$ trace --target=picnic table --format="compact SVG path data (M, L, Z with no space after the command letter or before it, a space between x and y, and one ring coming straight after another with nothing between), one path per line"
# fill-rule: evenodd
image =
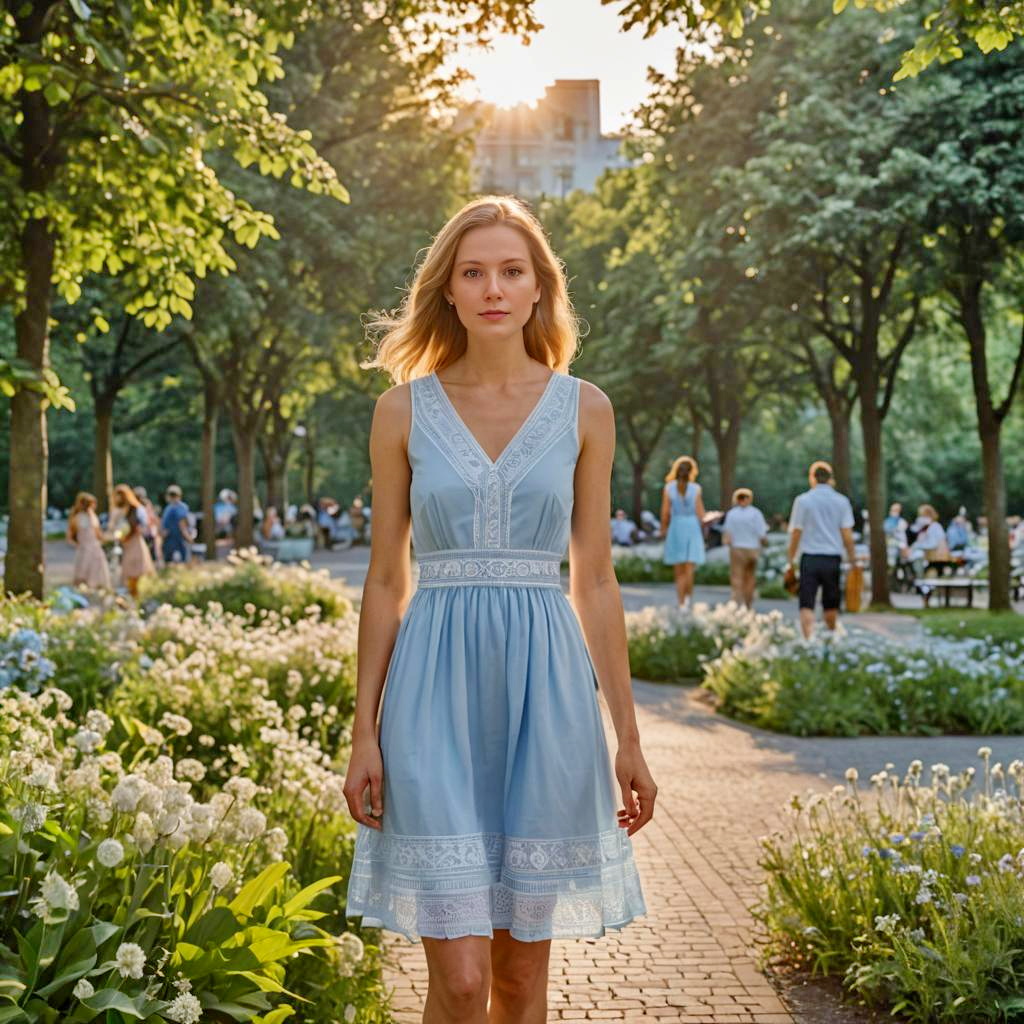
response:
M944 595L944 607L950 607L950 598L953 591L962 589L965 593L968 607L973 607L973 594L976 589L988 589L988 580L981 577L943 577L937 578L919 577L914 580L914 590L922 596L925 608L930 607L930 600L938 591Z

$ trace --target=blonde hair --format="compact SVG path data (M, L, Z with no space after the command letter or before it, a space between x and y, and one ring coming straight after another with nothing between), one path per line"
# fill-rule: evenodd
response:
M685 495L686 485L697 478L699 471L697 461L693 457L684 455L675 459L669 471L665 477L665 483L677 479L677 488L680 494Z
M77 524L77 517L80 512L87 511L92 507L97 505L97 498L92 493L84 491L80 491L76 496L74 503L69 514L69 529L70 535L73 539L77 540L78 529Z
M396 311L376 313L366 323L367 332L376 343L375 357L359 364L362 369L381 368L398 384L424 376L457 360L467 350L467 331L443 294L451 277L458 246L465 233L475 228L503 224L518 230L525 239L542 295L523 329L526 354L556 371L566 372L579 344L579 325L569 298L563 262L553 253L542 226L526 204L514 196L487 195L469 202L448 220L429 246L403 302Z

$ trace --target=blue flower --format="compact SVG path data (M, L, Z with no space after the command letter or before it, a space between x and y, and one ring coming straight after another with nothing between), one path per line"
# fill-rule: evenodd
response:
M958 858L962 857L965 852L965 847L959 844L954 844L950 846L950 851L954 856Z
M878 852L880 857L885 860L893 859L897 856L896 851L888 848L880 848Z
M925 833L920 831L914 831L910 833L910 839L914 841L922 841L925 837Z
M969 886L977 886L981 884L981 877L977 875L968 875L965 879L965 883Z
M902 833L894 833L890 835L890 841L894 846L898 845L904 841L905 837Z
M874 848L869 845L864 845L861 852L863 857L868 857L874 852Z

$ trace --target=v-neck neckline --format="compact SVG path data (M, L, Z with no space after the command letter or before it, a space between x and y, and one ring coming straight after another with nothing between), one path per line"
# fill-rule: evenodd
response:
M530 412L495 460L490 457L458 412L435 371L430 374L442 400L451 413L460 428L482 456L491 471L498 467L524 434L546 401L552 389L554 381L558 375L558 371L552 371L541 395Z

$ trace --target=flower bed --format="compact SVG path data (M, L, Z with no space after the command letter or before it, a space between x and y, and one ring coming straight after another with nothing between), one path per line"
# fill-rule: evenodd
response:
M318 606L322 619L340 618L351 613L352 607L342 583L331 578L326 570L312 571L307 566L278 563L250 548L230 555L226 561L186 567L172 565L160 574L143 577L140 581L140 602L152 609L162 604L201 609L214 602L228 612L251 618L260 611L273 611L297 619L307 615L313 606Z
M266 571L271 582L255 593L272 607L243 602L236 613L216 603L199 608L159 606L145 620L108 606L60 611L31 602L9 602L0 623L0 723L0 1020L11 1024L143 1019L150 1021L386 1021L377 930L348 931L343 906L355 830L341 792L354 694L356 621L335 585L299 568L280 578L261 563L244 559L229 570L246 579ZM178 570L173 588L180 597L206 593L210 582L206 568ZM241 585L218 568L218 593L238 594Z
M758 614L730 601L716 606L699 603L686 610L666 606L648 607L640 611L625 613L630 664L632 674L651 681L674 682L694 681L702 676L705 664L744 639L753 630L760 630L770 635L775 631L785 629L780 613Z
M956 733L987 734L1024 732L1024 655L988 646L984 641L931 639L926 647L912 647L867 633L819 633L813 643L806 644L794 628L782 627L770 635L754 628L743 641L706 665L704 685L717 696L719 710L740 720L771 730L798 735L941 734Z
M1024 1008L1019 980L1024 969L1024 952L1020 940L1024 923L1024 761L990 765L990 748L978 750L985 766L980 787L972 766L955 775L943 764L933 765L926 785L922 763L915 760L901 780L890 765L871 778L873 794L862 794L855 769L832 793L793 799L795 817L791 831L762 838L762 866L767 874L767 893L757 913L769 930L776 951L842 977L850 991L915 1023L1016 1020Z

